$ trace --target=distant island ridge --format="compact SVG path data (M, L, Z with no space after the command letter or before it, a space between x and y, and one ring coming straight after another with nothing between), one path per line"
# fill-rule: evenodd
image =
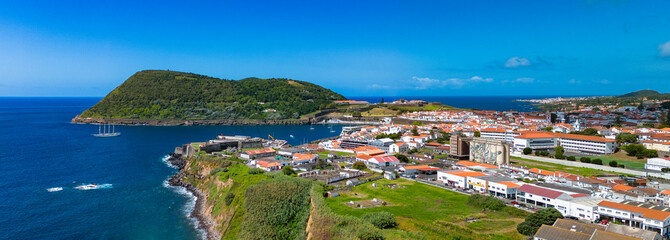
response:
M279 78L266 79L254 78L247 78L239 80L227 80L192 73L158 70L144 70L134 74L95 105L71 120L75 123L99 123L161 125L182 125L201 124L205 125L248 124L303 124L309 121L302 116L317 112L322 109L335 108L334 100L347 100L344 96L330 90L309 82Z

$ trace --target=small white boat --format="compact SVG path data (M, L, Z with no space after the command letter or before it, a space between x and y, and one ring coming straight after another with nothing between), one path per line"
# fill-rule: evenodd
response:
M291 134L290 136L291 138L295 138L294 135Z
M98 187L98 185L94 183L90 184L80 185L76 187L75 188L75 189L82 190L90 190L97 189Z
M52 188L45 189L49 192L54 192L61 191L64 189L61 187L54 187Z

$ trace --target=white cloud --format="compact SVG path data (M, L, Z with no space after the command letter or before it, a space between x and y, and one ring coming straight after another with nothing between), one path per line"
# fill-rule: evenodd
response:
M376 84L368 85L367 88L376 89L422 89L437 88L452 87L459 88L467 84L483 82L488 83L493 82L494 78L485 78L478 76L474 76L470 78L451 78L443 80L424 77L418 77L414 76L410 81L404 82L400 82L396 85L384 85Z
M382 89L391 89L392 87L387 85L373 84L372 85L368 85L367 88Z
M581 84L581 81L579 80L573 79L571 79L567 82L570 84Z
M530 66L531 64L530 60L526 58L520 57L511 57L505 62L504 66L507 68L515 68L519 67Z
M659 55L662 57L670 57L670 41L667 42L659 45L658 49L659 51Z
M515 80L516 82L529 83L534 82L535 80L534 78L524 77L522 78L518 78Z
M608 84L611 82L609 80L605 79L604 79L599 82L602 84Z

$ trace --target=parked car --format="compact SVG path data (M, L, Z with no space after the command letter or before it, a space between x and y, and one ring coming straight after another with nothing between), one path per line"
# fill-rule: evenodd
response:
M601 223L601 224L606 225L608 224L608 220L603 220Z
M513 201L509 203L513 204L518 205L519 203L515 201Z

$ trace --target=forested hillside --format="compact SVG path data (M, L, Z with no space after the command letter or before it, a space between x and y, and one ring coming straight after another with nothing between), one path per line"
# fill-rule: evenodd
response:
M331 101L346 99L342 96L330 90L308 82L286 79L268 79L248 78L236 81L215 78L196 74L171 71L151 70L144 70L136 73L115 89L97 104L80 115L81 118L116 118L139 119L279 119L297 118L305 114L335 105ZM273 109L277 112L270 111L263 112L267 109Z

